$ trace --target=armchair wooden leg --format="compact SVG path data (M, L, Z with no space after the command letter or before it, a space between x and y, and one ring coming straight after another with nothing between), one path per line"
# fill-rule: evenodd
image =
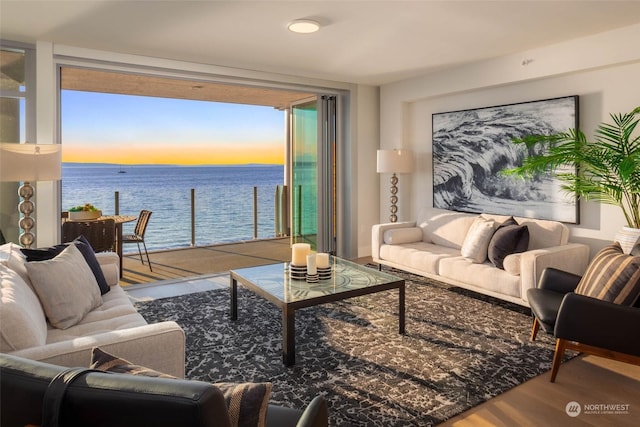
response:
M553 359L551 374L550 382L555 382L555 379L564 355L564 353L567 347L567 342L563 339L557 339L556 342L555 353Z
M535 339L539 330L540 326L540 324L537 318L535 317L534 316L533 322L530 339L530 341L535 341Z

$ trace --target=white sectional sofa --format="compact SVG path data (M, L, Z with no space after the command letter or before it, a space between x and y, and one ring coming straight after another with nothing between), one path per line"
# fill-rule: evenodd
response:
M492 237L479 243L480 249L473 252L482 254L475 261L469 253L470 240L466 240L472 229L475 238L482 224L489 229L493 223L493 231L488 231L485 236L495 234L497 228L511 217L502 215L472 214L456 212L427 207L422 209L416 221L380 224L374 226L372 230L372 257L374 262L438 280L525 306L529 305L527 299L527 289L535 287L544 268L553 267L581 275L589 263L589 249L587 245L569 242L569 228L560 222L516 217L512 218L521 226L526 226L530 238L524 252L509 254L503 260L503 268L499 268L487 258L488 245Z
M92 348L97 347L142 366L182 378L185 372L185 334L175 321L150 324L138 313L124 290L119 284L119 257L114 253L95 253L110 290L102 296L98 290L98 305L82 317L80 321L65 329L55 328L45 315L44 304L30 279L26 266L26 260L17 245L10 243L0 246L0 352L63 366L90 366Z

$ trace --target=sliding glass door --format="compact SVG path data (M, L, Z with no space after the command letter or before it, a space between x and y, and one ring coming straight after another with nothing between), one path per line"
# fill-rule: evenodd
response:
M323 252L335 252L335 151L336 119L335 96L324 96L291 105L291 163L291 238L293 243L303 242L311 244L312 249Z

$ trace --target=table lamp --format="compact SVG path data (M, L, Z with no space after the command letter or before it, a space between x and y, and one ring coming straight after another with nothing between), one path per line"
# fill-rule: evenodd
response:
M413 153L408 150L401 150L395 149L391 150L377 150L377 173L392 173L391 182L391 195L390 222L397 222L397 205L398 199L397 194L398 190L397 186L398 178L396 174L407 173L411 173L413 170Z
M61 179L61 148L59 144L52 144L40 145L28 143L21 144L15 143L0 143L0 182L23 182L18 191L18 195L23 199L18 206L18 211L23 215L18 224L22 230L19 240L24 247L30 248L35 240L35 235L32 231L35 225L35 220L31 215L35 210L35 204L31 199L36 192L30 182L57 180Z

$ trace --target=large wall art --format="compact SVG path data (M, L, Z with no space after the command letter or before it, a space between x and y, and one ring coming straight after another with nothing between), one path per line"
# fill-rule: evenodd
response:
M579 223L579 212L577 200L562 190L559 180L550 175L531 180L503 176L499 173L502 169L519 166L526 154L526 147L511 142L511 138L534 134L550 134L578 127L578 95L559 98L467 110L433 114L433 207L464 212L501 214L542 219L550 219L570 223Z

